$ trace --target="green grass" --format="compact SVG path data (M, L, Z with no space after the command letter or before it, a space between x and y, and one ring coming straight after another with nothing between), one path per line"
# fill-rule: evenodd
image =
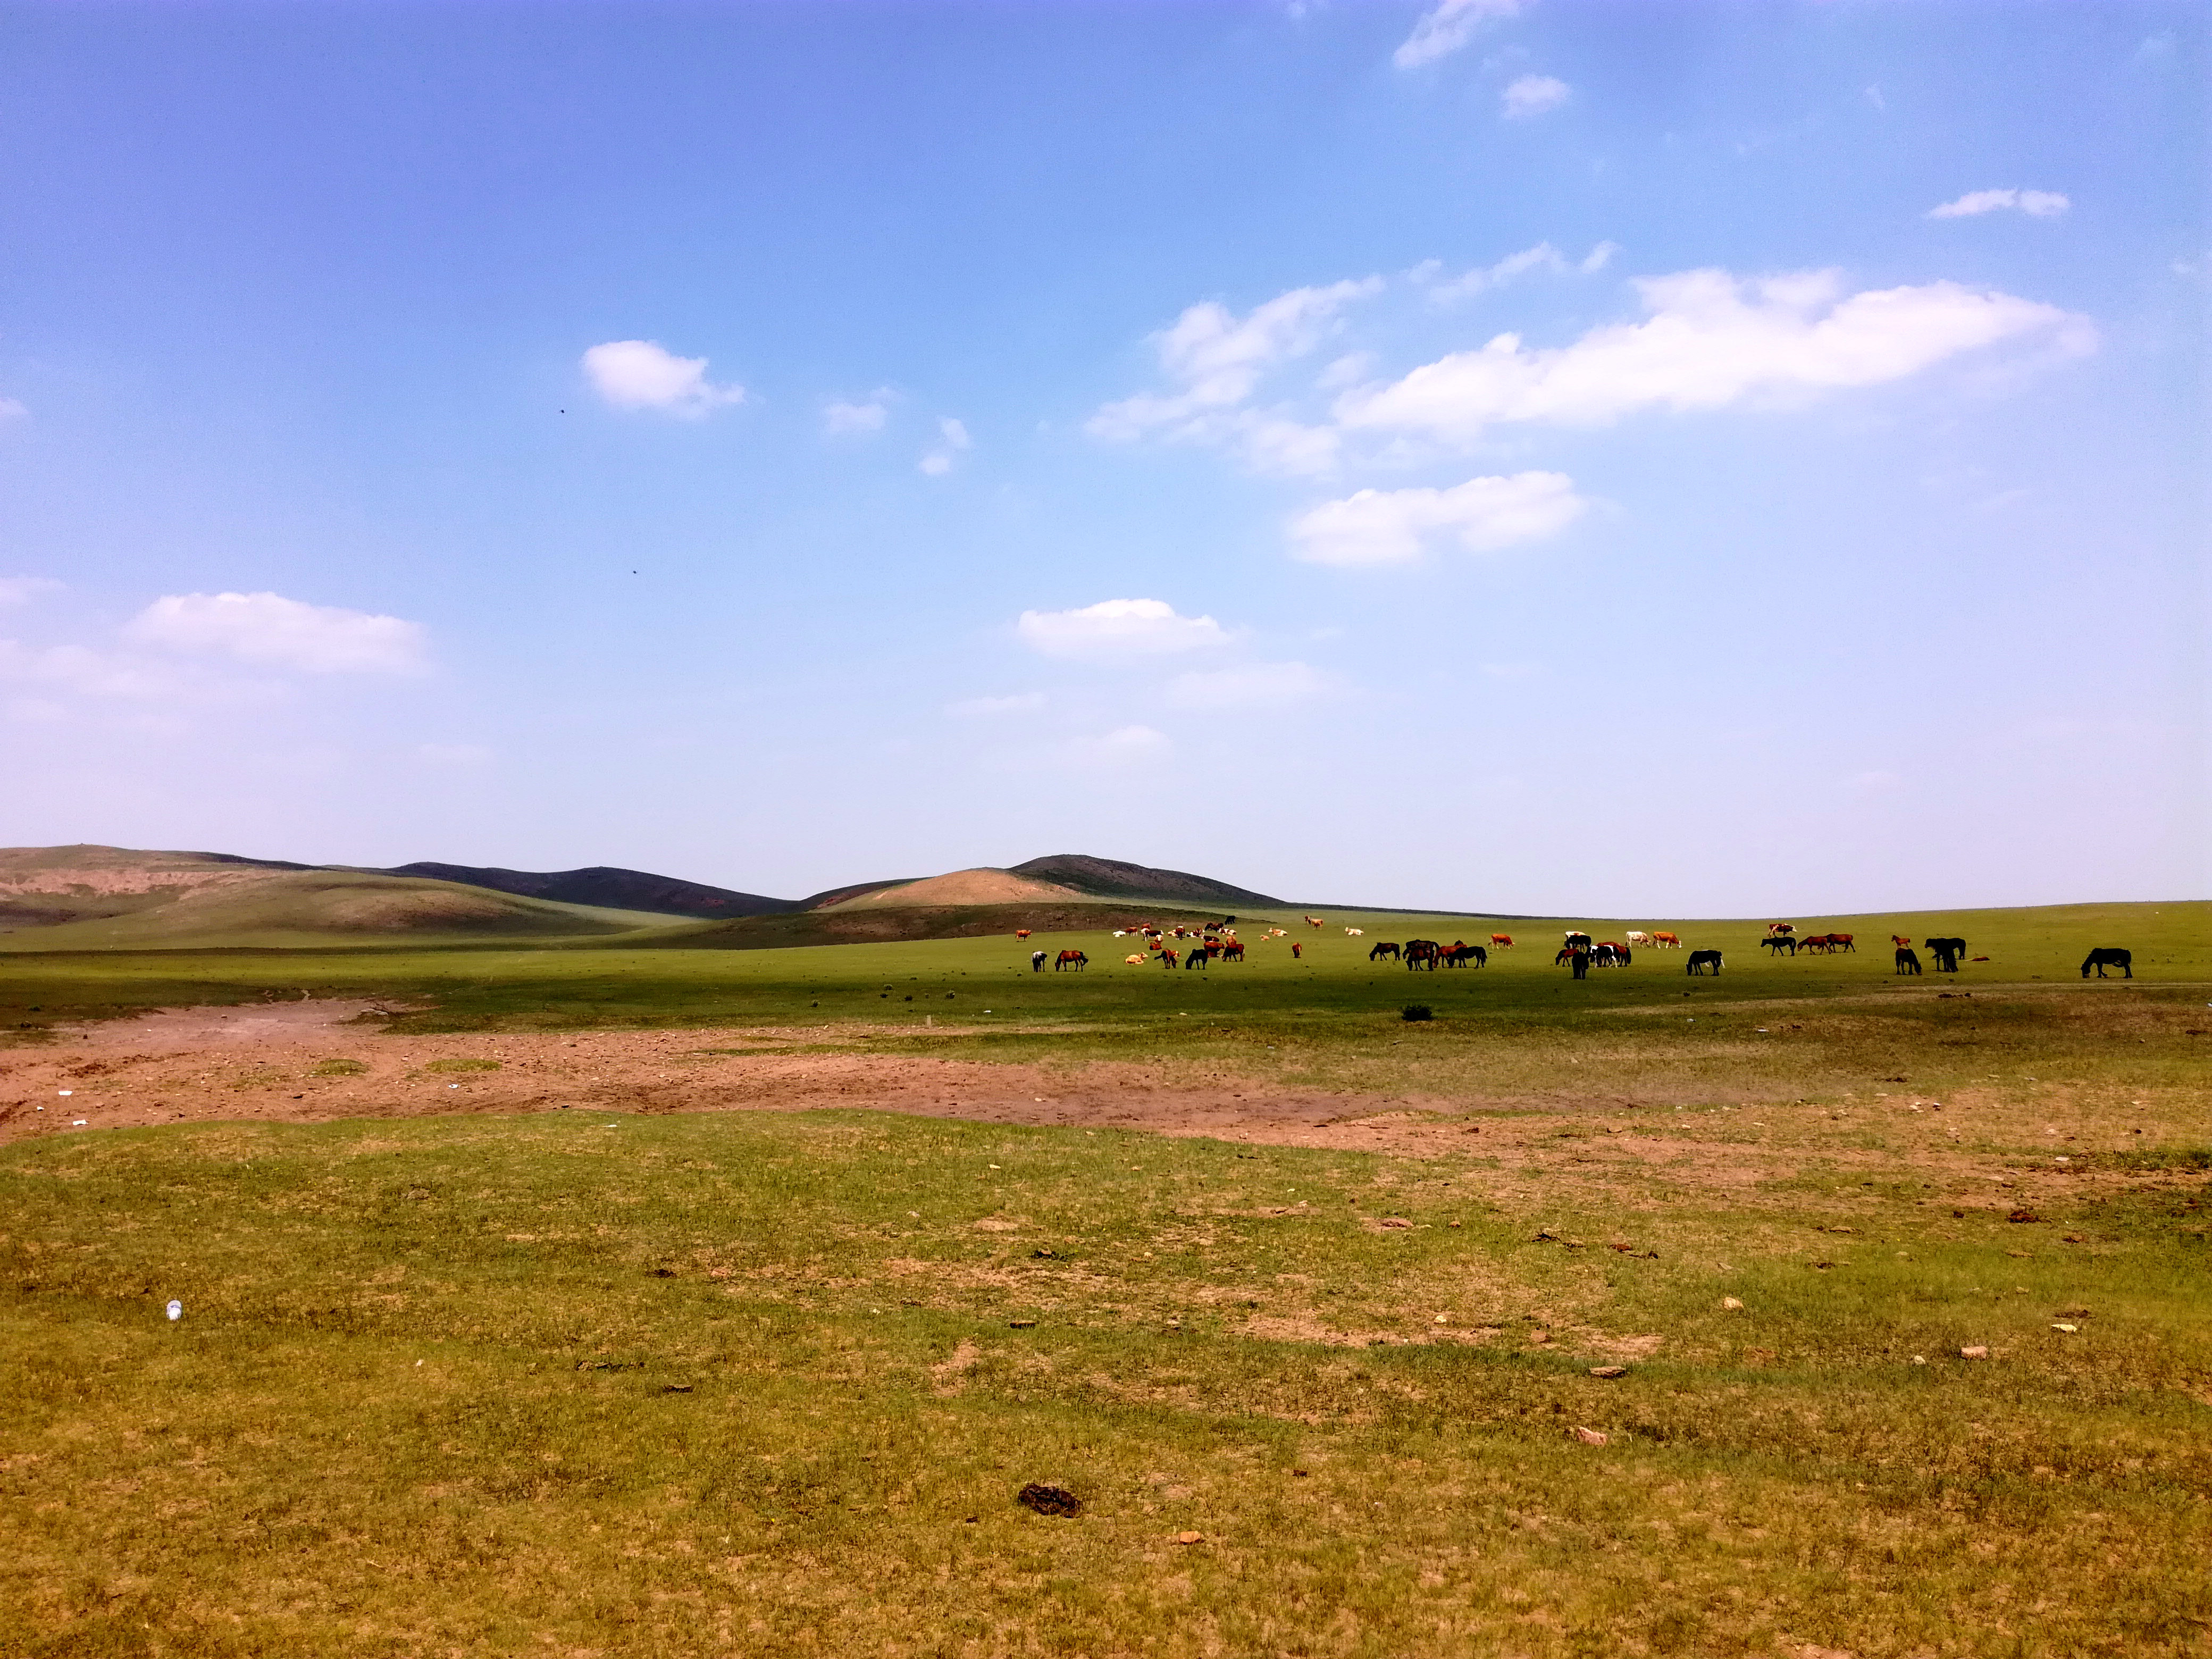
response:
M1741 1206L1685 1193L1656 1209L1501 1200L1480 1159L1429 1160L839 1115L645 1118L559 1111L522 1119L135 1132L20 1145L2 1158L0 1489L11 1517L0 1619L21 1656L598 1652L1772 1654L1809 1644L1863 1655L2201 1652L2212 1612L2212 1384L2203 1184L2112 1190L2051 1214L2086 1242L2015 1259L2016 1228L1958 1224L1942 1192L1813 1179ZM1033 1479L1074 1489L1085 1515L1045 1521L1012 1502ZM1806 1222L1844 1214L1856 1229L1809 1266Z

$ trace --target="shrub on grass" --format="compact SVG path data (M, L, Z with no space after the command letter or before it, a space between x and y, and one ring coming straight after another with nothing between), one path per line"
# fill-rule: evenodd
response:
M1401 1012L1401 1020L1407 1022L1421 1022L1432 1021L1434 1018L1432 1010L1428 1005L1407 1005Z
M313 1067L311 1075L320 1077L355 1076L366 1074L369 1069L366 1064L356 1060L343 1058L335 1058L324 1060Z
M478 1058L449 1058L430 1061L424 1069L434 1073L468 1073L493 1072L501 1069L501 1062L495 1060Z

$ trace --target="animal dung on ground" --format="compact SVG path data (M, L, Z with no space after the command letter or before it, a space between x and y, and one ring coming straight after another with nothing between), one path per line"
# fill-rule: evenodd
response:
M1625 1376L1628 1375L1628 1367L1625 1365L1594 1365L1589 1368L1591 1376Z
M1032 1319L1025 1320L1019 1319L1009 1321L1009 1328L1014 1329L1027 1329L1036 1328L1037 1322Z
M1570 1431L1571 1437L1583 1444L1593 1446L1604 1446L1609 1443L1609 1436L1607 1432L1577 1425Z
M2013 1223L2033 1223L2040 1222L2041 1217L2030 1209L2023 1207L2013 1210L2008 1216L2007 1220Z
M1960 1347L1960 1358L1972 1360L1987 1360L1990 1357L1990 1350L1986 1345L1975 1345Z
M1018 1503L1037 1513L1048 1516L1072 1516L1080 1514L1083 1506L1080 1499L1063 1488L1039 1483L1031 1483L1024 1486L1016 1496Z

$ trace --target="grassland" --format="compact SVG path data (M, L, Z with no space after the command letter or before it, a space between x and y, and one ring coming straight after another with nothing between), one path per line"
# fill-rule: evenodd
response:
M1030 975L1010 939L802 950L9 955L0 1005L32 1054L64 1015L307 991L391 998L416 1036L736 1024L786 1029L822 1048L1079 1066L1132 1058L1251 1085L1326 1083L1434 1134L1408 1152L832 1114L654 1115L624 1111L56 1133L0 1150L2 1629L11 1655L515 1653L2130 1655L2208 1651L2212 1547L2212 1136L2205 1115L2212 915L2201 904L1833 921L1866 942L1956 931L1991 959L1954 980L1894 982L1886 956L1760 962L1746 923L1679 926L1730 953L1722 981L1693 981L1664 956L1577 984L1550 967L1544 923L1486 970L1413 975L1360 959L1408 919L1359 916L1237 969ZM1031 1480L1076 1491L1085 1514L1050 1520L1012 1502ZM2080 981L2089 944L2132 946L2135 981Z

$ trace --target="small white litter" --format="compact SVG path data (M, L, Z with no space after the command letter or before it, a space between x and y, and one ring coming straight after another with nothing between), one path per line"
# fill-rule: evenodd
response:
M66 1089L62 1089L58 1091L58 1097L68 1097L73 1095L73 1090Z
M72 1121L72 1127L86 1127L88 1123L88 1120L79 1119Z
M172 1299L167 1304L166 1311L167 1319L173 1322L180 1320L183 1313L183 1305L180 1300Z

